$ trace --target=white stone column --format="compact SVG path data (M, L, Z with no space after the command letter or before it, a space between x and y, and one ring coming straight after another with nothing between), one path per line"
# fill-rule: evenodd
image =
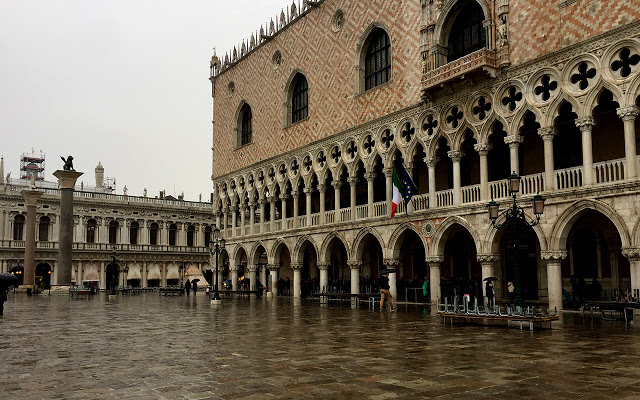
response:
M478 152L479 156L480 176L480 190L481 200L484 201L489 200L490 197L488 179L488 154L492 147L492 145L488 143L482 143L474 145L474 149Z
M243 236L247 233L245 231L246 219L246 215L245 217L246 211L246 207L245 205L241 205L240 207L241 217L241 236Z
M640 114L640 107L632 106L620 108L617 111L618 116L623 120L624 126L625 154L626 163L625 178L628 179L636 179L637 175L637 167L636 162L637 158L636 153L635 124L636 115Z
M429 197L429 208L433 208L437 207L436 190L436 179L435 168L439 160L439 157L425 157L424 160L428 168L428 175Z
M520 174L519 167L519 146L523 141L523 137L520 135L512 135L504 138L504 142L509 146L510 152L510 167L511 171L519 175Z
M167 285L167 264L166 262L162 262L160 265L161 273L161 287L166 287Z
M269 287L269 291L271 292L273 296L277 296L278 294L277 285L279 276L278 271L280 267L279 265L271 264L273 265L269 265L269 268L271 280Z
M257 274L256 274L258 267L257 265L248 265L247 268L249 273L250 285L250 289L251 291L255 291L257 287L257 283L256 280Z
M376 176L376 172L370 172L363 175L367 181L367 192L368 204L367 202L368 208L368 218L374 217L374 181Z
M250 232L251 235L255 234L255 202L249 202L250 214L249 228Z
M322 225L326 223L325 218L326 207L325 201L326 203L326 185L324 184L318 184L319 195L320 199L319 198L320 204L320 213L319 224ZM307 226L310 226L310 222L307 222Z
M269 197L270 207L270 232L274 232L275 230L275 219L276 203L277 199L275 195Z
M103 261L101 262L100 263L100 272L99 289L101 290L105 290L106 288L106 269L105 262Z
M351 176L348 178L348 182L350 186L350 206L351 220L354 221L356 220L356 194L357 184L359 180L356 176Z
M335 196L334 195L335 211L335 222L341 222L340 219L340 207L341 209L340 200L340 189L342 185L342 181L333 180L332 184L335 190L334 192Z
M544 181L545 191L551 191L556 189L555 174L554 167L553 140L556 133L556 128L552 125L551 127L541 128L538 129L538 133L542 138L544 142L544 158L545 170Z
M265 209L266 199L262 198L263 199L259 199L259 210L260 214L259 219L259 226L258 233L264 233L265 231L264 227L265 223ZM261 283L265 284L265 281Z
M146 288L148 285L148 265L146 261L144 261L141 266L142 270L141 279L142 277L141 287Z
M328 285L328 281L329 283L328 277L329 263L318 263L317 266L319 270L319 285L320 285L319 289L321 293L326 292Z
M221 216L222 214L220 210L216 210L214 213L214 215L216 219L216 225L215 225L218 229L222 229L221 224Z
M267 267L266 265L262 265L260 268L260 280L264 287L265 285L265 288L268 284L267 279Z
M238 267L234 265L230 265L229 267L231 275L232 286L232 290L235 291L237 291L238 276Z
M622 251L623 256L629 260L630 266L630 277L631 291L634 295L634 289L640 289L640 248L623 248ZM612 277L613 275L613 269L612 271Z
M293 297L296 298L300 298L301 296L301 287L302 273L301 275L302 264L291 264L291 268L293 269L294 276L293 283Z
M481 264L482 274L482 293L486 298L486 292L485 287L484 280L489 277L495 277L494 273L494 266L496 261L498 261L498 254L477 254L477 261Z
M441 294L441 265L443 261L443 256L430 256L425 257L430 269L430 290L431 304L436 304L439 298L441 302L443 302Z
M543 251L541 254L541 259L547 261L548 294L549 298L549 311L552 312L555 310L561 311L563 309L562 292L561 262L567 255L567 251Z
M391 215L392 204L393 192L393 184L392 180L393 172L393 167L386 167L382 169L385 176L386 182L386 208L387 215Z
M281 196L280 194L281 206L281 230L286 230L287 228L286 220L287 218L287 213L286 206L287 200L289 196L286 194L282 194Z
M453 201L454 205L458 205L462 203L461 188L461 182L460 161L464 154L462 151L456 150L452 150L447 153L453 162Z
M360 268L363 261L347 261L350 269L351 287L351 294L360 294Z
M592 147L592 130L594 123L594 119L590 117L576 120L576 125L580 130L582 134L582 147L583 169L583 186L589 186L594 184L593 152Z
M236 236L235 234L237 223L237 213L238 207L234 205L230 208L232 223L232 227L230 231L229 237L233 237Z
M305 187L304 192L306 195L306 220L307 218L306 226L311 226L312 210L312 197L313 189L311 188L306 188Z
M297 191L292 191L291 196L292 194L293 202L293 227L294 229L299 228L299 192ZM308 222L307 225L308 227Z

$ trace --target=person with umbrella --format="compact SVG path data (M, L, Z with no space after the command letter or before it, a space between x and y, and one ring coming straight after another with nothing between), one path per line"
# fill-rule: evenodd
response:
M192 285L191 286L194 293L194 297L197 293L197 282L199 282L199 279L197 278L191 280Z
M490 308L495 306L495 302L494 298L495 294L494 290L493 281L498 279L494 277L488 277L483 280L486 282L485 287L485 295L487 299L487 306Z
M396 311L398 307L394 307L392 298L389 288L390 290L388 275L390 271L387 269L381 271L381 275L379 279L379 283L381 296L380 307L380 312L384 312L384 306L385 296L388 297L390 308L391 306L391 311Z
M186 296L189 296L191 288L191 283L189 279L188 278L184 285L184 289L185 289Z
M0 273L0 316L4 315L3 314L4 302L7 301L7 292L10 285L16 284L18 280L16 276L12 274Z

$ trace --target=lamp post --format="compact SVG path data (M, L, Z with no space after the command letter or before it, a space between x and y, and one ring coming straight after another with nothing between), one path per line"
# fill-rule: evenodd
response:
M212 303L216 304L221 301L218 290L219 283L218 280L218 257L221 252L225 247L225 239L221 237L220 230L216 227L213 232L213 239L215 240L210 240L208 244L211 257L215 255L215 271L214 288L214 292L213 296Z
M123 269L123 291L127 286L126 282L127 284L126 275L128 274L129 268L130 267L126 266Z
M179 267L180 275L180 286L181 288L184 287L184 277L186 270L186 266L184 260L185 259L181 260L181 263Z
M507 209L504 222L500 224L496 223L499 212L499 204L492 199L488 205L489 217L493 226L498 230L511 224L513 238L514 254L513 268L514 272L515 297L514 300L515 305L523 307L524 303L522 298L520 268L519 263L519 249L518 222L520 221L528 226L532 227L538 224L544 209L544 203L545 199L539 194L535 195L532 202L533 212L536 218L535 220L528 221L522 208L517 205L516 197L520 187L520 176L513 172L508 179L509 194L513 197L513 204L511 208Z

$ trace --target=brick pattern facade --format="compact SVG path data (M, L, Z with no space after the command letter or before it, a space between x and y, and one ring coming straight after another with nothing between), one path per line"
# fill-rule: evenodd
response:
M217 76L214 82L214 142L213 176L218 176L286 152L381 116L420 102L420 1L383 0L364 1L329 0L278 34L236 65ZM364 94L355 94L354 84L357 47L365 32L374 22L386 28L392 43L392 77L389 83ZM286 85L295 70L303 71L309 83L309 119L283 129ZM253 112L253 143L235 150L233 146L235 119L242 100L248 102ZM343 10L346 19L339 33L332 30L332 19L337 9ZM276 69L272 60L274 53L279 50L282 54L282 64ZM229 82L234 82L234 92L229 91Z
M563 2L544 0L511 0L509 6L510 11L509 22L509 30L511 49L510 54L512 65L517 65L558 50L621 26L640 19L640 0L580 0L564 7L558 6Z

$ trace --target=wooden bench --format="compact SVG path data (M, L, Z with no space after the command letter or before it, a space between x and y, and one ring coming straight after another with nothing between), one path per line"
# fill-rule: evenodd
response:
M552 321L559 321L559 316L529 317L531 316L510 316L488 315L478 315L459 313L436 312L438 316L442 316L445 324L448 317L451 324L453 324L454 319L458 321L462 320L462 322L476 322L485 323L490 321L505 322L509 325L509 322L516 322L520 324L520 329L523 329L523 324L529 324L529 329L533 331L536 324L541 328L543 328L543 324L549 323L549 329L552 329Z

